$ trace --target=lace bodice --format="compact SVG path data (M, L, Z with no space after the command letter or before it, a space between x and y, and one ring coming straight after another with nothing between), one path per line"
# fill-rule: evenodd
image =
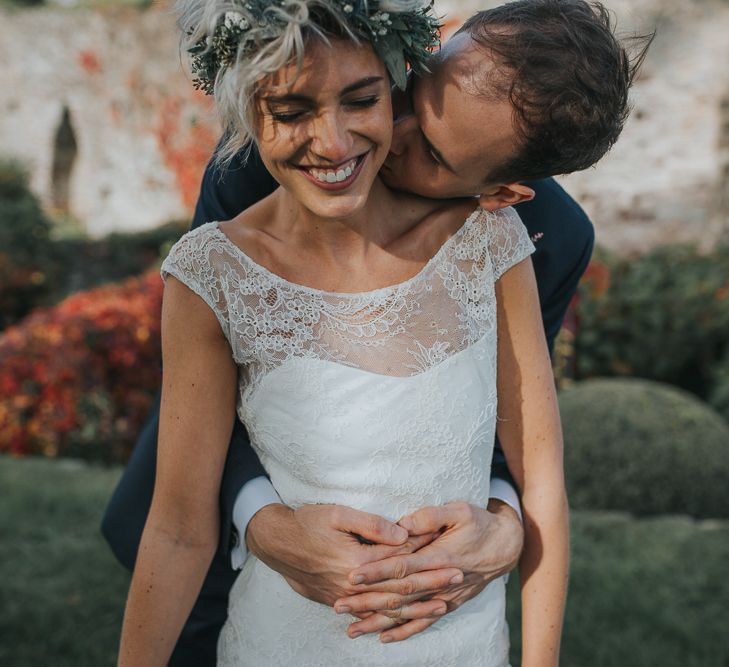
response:
M291 357L314 357L385 375L408 376L421 372L479 340L494 324L494 283L504 271L534 250L523 224L512 208L492 213L477 209L426 265L413 278L392 286L362 293L332 293L289 282L254 262L227 237L214 221L189 232L177 242L162 265L162 276L174 275L204 299L216 315L229 342L237 364L243 368L247 382L253 382Z
M507 270L534 250L524 227L513 210L488 213L478 209L415 276L396 285L364 293L338 294L293 284L253 262L212 222L186 234L173 248L161 267L163 276L174 275L202 297L215 312L240 370L238 414L247 427L253 446L283 501L293 507L313 503L341 504L396 520L420 507L460 500L485 505L488 499L490 466L496 418L496 304L494 283ZM296 594L281 576L250 555L230 594L229 616L220 639L218 663L232 666L391 666L506 667L508 659L503 580L496 580L472 600L407 642L384 646L373 635L350 641L344 631L351 620Z

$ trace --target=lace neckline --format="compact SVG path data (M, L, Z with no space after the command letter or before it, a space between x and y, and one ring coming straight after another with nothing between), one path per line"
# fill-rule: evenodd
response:
M488 214L485 210L477 207L466 219L459 229L446 240L432 257L413 276L395 284L367 291L349 292L337 292L324 290L293 282L286 279L255 261L227 236L219 226L221 221L213 221L204 226L210 226L239 257L253 269L265 275L271 279L288 287L322 297L354 298L369 296L376 296L408 289L415 282L420 280L432 270L450 247L454 245L459 238L464 235L466 230L481 214Z

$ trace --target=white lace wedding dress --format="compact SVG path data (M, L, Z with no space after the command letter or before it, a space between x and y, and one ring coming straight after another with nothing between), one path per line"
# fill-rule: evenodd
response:
M395 519L424 506L463 500L484 506L487 501L496 415L496 310L494 283L511 266L528 256L534 248L522 223L513 209L490 213L477 209L416 276L400 284L364 293L331 293L291 283L250 260L212 221L188 233L172 249L161 270L176 277L204 299L217 316L239 368L238 414L248 429L252 443L283 502L293 507L314 503L337 503ZM230 594L229 617L220 636L218 665L257 667L320 666L504 667L509 661L503 578L492 582L483 592L421 633L404 642L382 645L375 634L349 640L344 631L353 618L297 595L278 574L250 555Z

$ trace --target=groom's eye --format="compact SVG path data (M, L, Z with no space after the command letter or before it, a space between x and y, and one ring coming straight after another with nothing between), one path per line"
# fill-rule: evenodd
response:
M431 161L440 166L441 161L437 153L429 143L423 136L423 140L426 154Z

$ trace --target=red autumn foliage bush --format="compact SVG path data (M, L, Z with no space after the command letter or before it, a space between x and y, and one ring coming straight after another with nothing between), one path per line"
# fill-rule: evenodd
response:
M151 271L142 277L76 294L55 307L36 311L19 324L6 330L0 338L0 452L21 455L71 456L106 462L121 462L127 459L160 384L161 375L160 314L163 284L157 271Z

